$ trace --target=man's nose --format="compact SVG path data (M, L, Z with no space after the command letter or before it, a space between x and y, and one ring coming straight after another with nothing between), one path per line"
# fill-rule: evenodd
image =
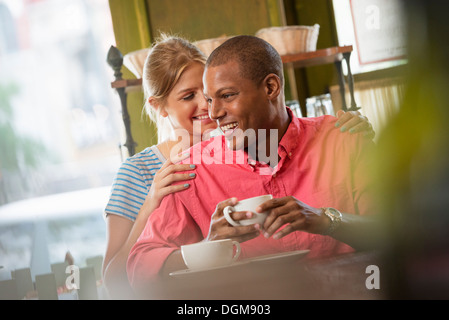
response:
M209 116L212 120L217 121L225 116L226 112L225 111L217 101L212 100L212 101L208 103L208 108Z

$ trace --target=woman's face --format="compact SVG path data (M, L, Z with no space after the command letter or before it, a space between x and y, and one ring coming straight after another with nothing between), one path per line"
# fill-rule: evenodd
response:
M203 93L203 85L202 78L204 69L204 65L198 62L192 62L184 71L176 84L168 95L165 106L165 111L170 119L175 129L184 131L188 133L193 141L200 139L203 134L209 132L217 127L216 123L209 118L208 113L208 106Z

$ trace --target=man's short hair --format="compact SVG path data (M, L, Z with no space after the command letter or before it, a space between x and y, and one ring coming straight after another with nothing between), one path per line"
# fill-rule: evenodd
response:
M271 73L275 74L280 78L282 87L284 83L283 68L282 60L278 52L267 42L257 37L248 35L242 35L233 37L226 41L212 52L206 62L206 68L218 66L225 64L231 61L237 61L241 77L254 81L258 86L266 76Z

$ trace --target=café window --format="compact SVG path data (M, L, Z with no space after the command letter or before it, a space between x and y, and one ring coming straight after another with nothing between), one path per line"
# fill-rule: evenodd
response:
M0 281L3 274L10 277L13 270L32 267L32 275L49 272L50 264L64 261L66 252L70 252L80 267L88 257L104 254L107 230L102 215L114 177L122 160L119 144L122 127L119 99L109 85L114 73L105 60L110 46L115 44L108 0L0 0L0 254Z
M362 73L394 67L406 63L406 29L404 13L402 0L333 0L333 5L339 45L353 45L353 52L351 58L351 69L354 74Z
M351 70L354 75L354 96L361 113L368 117L376 133L375 141L383 129L399 110L404 96L406 80L403 75L404 66L407 62L406 55L406 23L403 5L403 1L399 0L332 0L339 46L350 45L354 46L350 61L351 65ZM332 86L329 91L333 97L339 97L338 86ZM332 99L335 108L339 109L339 99ZM351 97L347 93L347 100ZM346 68L345 63L342 68Z

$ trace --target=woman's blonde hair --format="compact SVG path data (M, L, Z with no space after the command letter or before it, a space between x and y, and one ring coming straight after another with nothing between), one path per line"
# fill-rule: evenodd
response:
M205 55L194 45L185 39L178 36L162 34L152 47L146 59L143 70L142 82L145 96L145 109L151 120L154 121L158 129L158 141L161 142L169 138L174 129L169 120L161 115L161 108L165 107L167 97L181 76L186 67L193 62L198 62L204 65L206 61ZM157 108L152 107L147 100L151 97L159 104Z

